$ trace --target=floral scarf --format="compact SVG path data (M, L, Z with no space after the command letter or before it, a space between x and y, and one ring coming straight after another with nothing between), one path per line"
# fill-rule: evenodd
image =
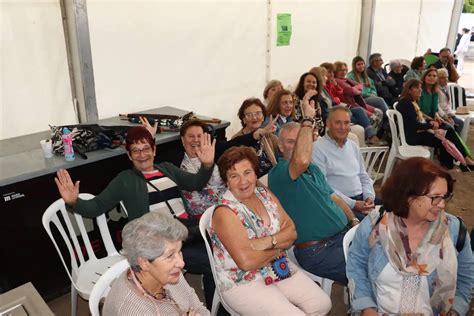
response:
M430 299L430 305L440 311L440 315L445 315L450 309L453 303L455 294L457 275L457 258L454 246L449 234L448 224L448 220L444 212L440 212L438 219L431 223L425 236L419 245L415 253L411 253L408 237L408 233L406 225L401 218L395 215L391 212L385 212L379 223L374 226L369 236L369 246L372 247L378 242L382 244L389 261L393 268L401 274L405 279L409 279L413 277L427 276L436 271L437 276L433 280L433 293ZM372 212L371 217L372 223L376 223L379 218L379 212ZM405 302L400 302L402 307ZM417 311L407 311L412 313ZM404 296L402 292L402 300Z

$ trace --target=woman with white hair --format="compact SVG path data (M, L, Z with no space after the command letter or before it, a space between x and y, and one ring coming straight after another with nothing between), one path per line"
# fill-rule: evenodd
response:
M140 217L127 223L122 231L123 251L130 265L130 269L123 273L113 284L104 304L103 315L189 315L196 316L210 315L208 311L199 300L193 288L187 283L182 274L184 263L181 251L182 243L187 237L188 233L186 227L177 220L170 216L155 212L150 212Z
M400 61L396 59L397 60L391 60L389 64L390 68L390 73L389 71L388 76L392 77L394 79L395 83L394 87L393 88L396 94L400 95L403 88L404 79L404 75L405 75L408 69L403 66Z

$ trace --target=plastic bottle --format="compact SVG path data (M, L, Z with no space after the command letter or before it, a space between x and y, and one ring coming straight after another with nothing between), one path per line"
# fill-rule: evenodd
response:
M66 126L63 130L63 134L62 138L64 155L66 161L73 161L75 158L73 146L72 141L72 135L70 131Z

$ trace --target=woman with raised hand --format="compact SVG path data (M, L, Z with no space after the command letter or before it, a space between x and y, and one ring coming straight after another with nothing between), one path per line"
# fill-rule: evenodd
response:
M243 128L232 137L232 139L256 132L256 131L260 130L262 135L259 141L252 146L256 151L258 156L258 165L257 174L259 178L267 174L272 167L277 163L278 149L278 140L275 134L277 128L276 126L276 122L279 118L278 116L274 117L267 117L266 123L264 125L264 120L267 115L267 110L261 101L257 98L249 98L244 101L239 109L238 114L240 120Z
M73 182L68 172L62 169L58 171L55 179L60 195L64 199L66 206L82 216L90 218L96 217L114 208L122 201L126 209L129 220L136 219L153 210L162 209L166 202L175 199L181 199L183 190L191 191L200 190L207 184L214 169L215 140L211 141L210 135L206 134L199 139L200 146L196 150L196 154L201 162L201 166L196 174L184 171L169 162L163 162L155 165L154 160L156 153L156 147L154 138L147 128L143 126L138 126L130 129L127 134L125 147L127 151L127 155L132 163L132 168L121 172L112 180L104 190L92 199L86 200L79 198L79 181ZM204 243L201 238L201 242L187 243L183 248L183 252L186 263L185 269L192 274L204 274L204 289L207 306L211 306L215 287ZM148 184L150 182L162 192L158 192ZM174 186L168 186L171 182Z

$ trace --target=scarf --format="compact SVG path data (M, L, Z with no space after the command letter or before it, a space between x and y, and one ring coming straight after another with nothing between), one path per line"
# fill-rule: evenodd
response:
M420 276L427 276L436 271L437 276L433 279L433 292L430 299L430 304L444 316L450 309L454 301L457 276L457 258L453 243L449 235L448 222L446 215L443 211L439 213L438 219L431 223L423 239L414 254L410 251L407 226L402 219L391 212L385 212L379 223L374 226L369 236L369 247L373 247L376 243L380 242L392 267L403 276L402 293L400 305L401 309L407 306L406 300L416 302L416 297L403 294L406 289L403 285L408 284L407 288L420 286ZM371 218L373 224L378 220L379 212L372 212ZM400 310L400 313L415 313L415 310ZM417 308L414 304L408 308ZM416 293L416 289L410 293Z
M421 123L425 123L426 121L424 117L423 113L420 108L416 101L412 101L412 104L415 110L417 118L417 121Z

